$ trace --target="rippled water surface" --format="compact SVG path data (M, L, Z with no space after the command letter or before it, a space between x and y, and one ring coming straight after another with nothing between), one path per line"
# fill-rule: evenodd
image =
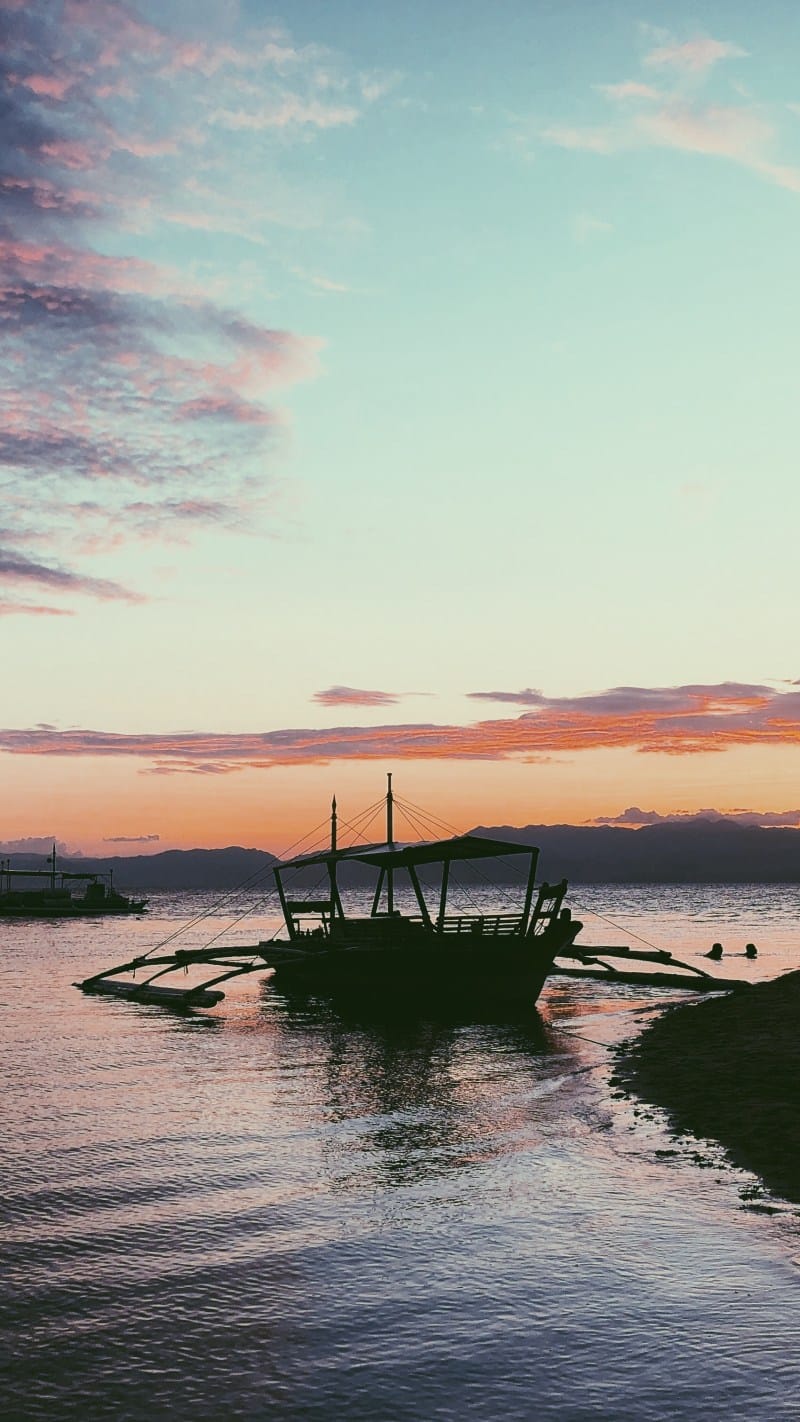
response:
M800 1391L800 1222L794 1210L760 1195L752 1178L725 1166L720 1151L704 1143L670 1140L658 1113L618 1100L609 1084L611 1045L638 1030L665 1001L663 993L552 979L538 1010L513 1020L484 1016L343 1012L320 1000L298 1007L256 977L239 980L214 1011L185 1016L76 992L71 982L151 946L211 900L157 894L143 919L2 925L3 1217L0 1413L7 1418L174 1418L365 1419L492 1418L663 1422L664 1418L795 1419ZM577 887L572 897L593 943L648 942L696 957L719 938L732 955L755 939L759 960L725 959L724 972L766 977L800 966L797 887ZM258 922L231 926L230 941L256 941L274 926L268 912ZM204 942L225 923L215 912L187 938Z

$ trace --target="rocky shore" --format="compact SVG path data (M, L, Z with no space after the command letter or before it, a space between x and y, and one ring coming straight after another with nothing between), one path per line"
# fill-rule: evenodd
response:
M733 1162L759 1175L771 1192L800 1204L800 970L739 993L672 1008L646 1029L638 1039L621 1047L615 1078L626 1090L667 1110L675 1130L722 1143Z

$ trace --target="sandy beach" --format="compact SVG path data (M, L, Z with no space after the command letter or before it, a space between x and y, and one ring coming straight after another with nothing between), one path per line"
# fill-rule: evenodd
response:
M800 991L800 972L793 972L743 992L675 1007L656 1020L635 1042L626 1044L620 1052L617 1080L627 1090L668 1111L674 1130L721 1142L733 1162L759 1175L770 1191L800 1204Z

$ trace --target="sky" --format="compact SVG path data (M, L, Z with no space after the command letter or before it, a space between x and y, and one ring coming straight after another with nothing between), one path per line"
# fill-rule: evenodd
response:
M345 820L379 797L390 769L398 792L453 824L634 823L707 809L800 825L800 664L797 657L798 383L800 368L800 6L626 0L297 1L276 10L256 0L177 0L129 5L106 0L0 0L3 165L0 177L0 845L50 838L93 854L243 843L279 852L324 817L334 791Z

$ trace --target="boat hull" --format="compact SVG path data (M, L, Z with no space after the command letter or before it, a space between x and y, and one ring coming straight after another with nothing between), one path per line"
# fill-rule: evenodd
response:
M555 957L570 945L581 926L571 920L540 936L510 939L447 939L435 934L418 934L413 939L391 945L347 940L314 948L280 946L282 950L266 957L267 965L274 969L274 985L282 991L377 997L407 998L436 996L451 999L470 998L518 1006L535 1004L551 971Z
M123 906L87 905L78 900L68 904L15 905L5 906L0 903L0 919L57 919L83 917L100 917L138 914L146 912L145 902L133 902Z

